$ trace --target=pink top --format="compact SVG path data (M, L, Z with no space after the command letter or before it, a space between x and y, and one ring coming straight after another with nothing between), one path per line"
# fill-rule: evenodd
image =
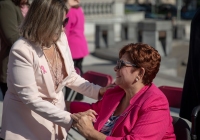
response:
M86 39L84 35L84 21L85 23L84 15L83 11L81 7L77 8L71 8L66 16L67 17L69 17L69 20L65 28L65 31L67 36L70 49L72 54L72 58L75 59L82 58L88 55L89 53Z
M106 140L147 140L174 140L176 139L173 128L172 119L170 115L169 105L167 99L163 93L153 84L149 86L146 86L139 91L130 101L130 105L126 109L120 116L115 123L115 124L110 135L106 137ZM117 86L113 89L107 90L102 99L96 103L90 104L82 102L71 102L70 109L71 113L81 112L86 110L91 109L95 110L98 114L96 122L94 124L94 128L99 131L100 131L109 118L115 110L119 104L125 94L124 90Z

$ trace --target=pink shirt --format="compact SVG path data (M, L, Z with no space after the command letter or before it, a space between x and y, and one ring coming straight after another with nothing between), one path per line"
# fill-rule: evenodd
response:
M126 109L120 116L115 123L115 124L110 135L106 137L106 140L165 140L174 140L176 139L173 128L172 119L170 115L169 105L167 99L163 93L153 84L149 86L146 86L139 91L130 101L130 105ZM94 124L94 128L99 131L100 131L109 118L115 110L119 104L125 94L124 90L117 86L113 89L108 89L101 100L95 103L91 104L80 102L72 102L70 105L70 109L71 113L81 112L86 110L91 109L95 110L98 114L96 122Z
M67 14L66 17L69 17L69 20L65 28L65 31L67 36L70 49L72 54L72 58L75 59L82 58L88 55L89 53L86 39L84 35L84 21L85 23L84 15L83 11L81 7L77 8L71 8Z

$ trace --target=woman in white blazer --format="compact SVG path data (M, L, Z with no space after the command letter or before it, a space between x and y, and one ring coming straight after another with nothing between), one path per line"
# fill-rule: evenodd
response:
M7 77L8 89L3 104L3 112L1 133L0 137L7 140L23 140L27 139L32 140L61 140L66 139L67 132L70 128L72 123L72 119L69 112L67 112L62 91L63 87L66 86L91 98L98 99L108 87L101 88L100 86L90 83L76 74L66 36L63 31L63 29L68 19L64 19L66 12L65 0L34 0L31 5L26 17L20 29L21 34L21 38L16 41L12 47L9 57L8 70L8 79Z

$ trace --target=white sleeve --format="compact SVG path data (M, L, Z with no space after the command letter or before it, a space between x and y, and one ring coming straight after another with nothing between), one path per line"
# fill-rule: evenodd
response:
M72 71L69 74L67 79L66 86L80 93L81 93L86 96L97 100L99 99L99 91L101 87L102 86L96 85L95 85L86 80L76 73L75 68L74 70L74 65L71 53L68 42L67 43L67 38L64 32L63 34L62 32L61 37L62 43L65 43L66 49L65 53L67 58L69 61L68 68L69 66Z

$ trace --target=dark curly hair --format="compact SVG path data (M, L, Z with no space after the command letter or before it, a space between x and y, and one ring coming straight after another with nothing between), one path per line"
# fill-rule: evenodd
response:
M132 63L136 64L139 68L141 67L145 69L145 73L143 79L143 84L147 85L151 83L155 77L159 70L161 60L161 56L160 55L156 49L147 44L139 43L133 44L135 43L132 43L125 46L120 50L119 54L119 58L120 58L126 53L132 62Z

